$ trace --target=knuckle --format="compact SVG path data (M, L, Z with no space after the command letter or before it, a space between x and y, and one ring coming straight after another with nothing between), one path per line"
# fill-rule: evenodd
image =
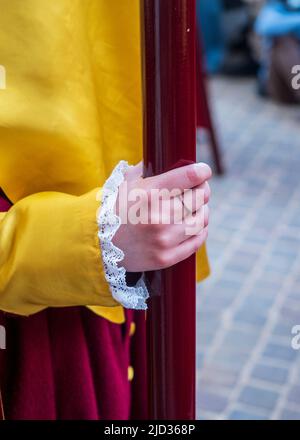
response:
M159 248L163 249L167 249L169 245L169 237L166 233L162 233L162 232L158 234L157 239L157 244Z
M161 252L159 254L158 252L155 259L156 261L156 265L157 263L158 268L166 268L168 263L166 254L165 254Z
M174 264L172 255L167 251L166 250L158 253L157 257L157 261L159 268L163 269L171 266Z

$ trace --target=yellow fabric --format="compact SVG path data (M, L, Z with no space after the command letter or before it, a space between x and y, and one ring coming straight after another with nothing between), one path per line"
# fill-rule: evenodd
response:
M96 189L82 196L76 196L52 192L38 193L23 199L10 210L1 222L0 236L1 298L1 308L7 312L30 314L49 306L57 307L69 305L101 305L109 307L114 307L118 305L112 298L107 285L103 281L103 271L100 261L96 216L98 203L96 195L98 190Z
M208 259L206 251L206 247L204 244L199 250L196 255L196 278L197 282L199 282L203 280L210 275L210 268Z
M0 0L0 64L6 68L6 90L0 90L0 185L15 204L10 213L0 217L0 309L22 314L30 314L49 306L90 305L95 312L115 322L123 322L124 311L110 296L101 265L95 213L97 209L96 188L102 185L116 163L123 158L135 164L142 158L142 125L139 0L25 0ZM202 276L207 272L207 260L202 250L201 268Z
M128 381L132 381L134 377L134 370L132 366L129 366L128 369Z

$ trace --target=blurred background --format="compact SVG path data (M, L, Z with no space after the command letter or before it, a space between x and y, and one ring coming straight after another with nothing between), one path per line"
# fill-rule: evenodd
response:
M287 1L197 0L200 48L203 75L198 74L198 99L201 116L198 122L198 159L209 162L215 171L211 184L213 195L211 205L210 231L208 245L212 273L209 279L198 286L197 307L197 416L201 419L300 419L300 347L292 345L292 328L300 323L300 92L297 87L295 66L300 65L300 1L294 0Z

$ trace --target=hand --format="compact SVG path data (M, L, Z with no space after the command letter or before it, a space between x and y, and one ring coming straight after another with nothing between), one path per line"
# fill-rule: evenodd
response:
M126 174L125 179L120 187L116 206L117 212L121 219L121 224L112 241L118 248L122 249L125 255L124 259L120 264L129 272L141 272L166 268L171 266L187 258L198 250L207 238L209 214L208 203L210 196L210 190L208 182L212 174L210 167L203 163L187 165L153 177L142 178L142 163L130 168Z

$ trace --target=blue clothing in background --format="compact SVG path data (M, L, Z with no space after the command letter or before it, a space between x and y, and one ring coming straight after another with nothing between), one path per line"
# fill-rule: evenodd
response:
M270 56L274 38L286 35L293 35L300 39L300 11L290 11L283 3L278 0L269 0L268 4L262 8L255 24L255 32L263 38L262 47L263 53L263 57L258 75L259 91L264 94L269 75L270 67ZM290 5L295 6L296 0L290 0Z
M275 1L270 1L269 4L263 7L257 19L255 27L257 34L266 37L273 37L285 35L289 34L293 34L300 38L300 11L291 11L287 9L281 2Z
M197 0L197 22L204 50L206 68L209 73L215 73L220 69L225 55L224 38L222 30L222 2L219 0Z

